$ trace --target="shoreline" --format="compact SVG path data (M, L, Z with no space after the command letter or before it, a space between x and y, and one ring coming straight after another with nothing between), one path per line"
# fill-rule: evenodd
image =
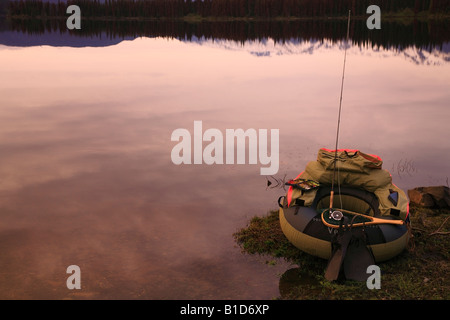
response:
M277 260L283 260L292 264L293 268L286 271L280 278L280 300L312 299L323 300L345 299L422 300L450 300L450 282L446 276L450 270L450 254L448 250L450 246L450 208L426 208L412 204L410 207L411 235L409 246L402 253L390 260L378 264L382 272L381 289L377 290L369 290L365 283L347 280L334 282L328 282L323 276L328 261L307 254L294 247L287 239L281 230L279 221L278 210L271 210L263 217L255 216L250 219L247 225L234 233L233 236L243 254L256 255L268 257L266 263L269 267L277 264Z
M268 18L253 16L236 17L224 16L204 16L193 14L177 17L163 17L123 16L82 16L82 20L91 21L162 21L166 22L171 21L198 22L231 22L235 21L252 22L270 22L277 21L281 22L300 21L345 21L349 18L346 16L316 16L312 17L288 16L283 16ZM437 13L433 14L422 12L416 14L399 12L400 13L389 13L381 14L381 20L390 22L411 23L415 21L429 21L450 20L450 14ZM9 20L66 20L70 15L60 16L37 15L33 16L27 15L22 15L0 14L0 17ZM351 16L352 21L360 21L368 19L368 15Z

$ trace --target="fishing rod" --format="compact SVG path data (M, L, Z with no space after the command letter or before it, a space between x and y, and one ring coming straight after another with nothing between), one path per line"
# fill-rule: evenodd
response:
M336 140L335 146L334 163L333 175L332 179L332 183L330 195L330 214L332 209L333 203L334 191L334 187L336 172L337 153L338 147L338 143L340 127L340 123L342 104L343 89L345 70L346 61L347 47L349 38L350 18L351 14L351 10L349 10L348 17L347 29L346 42L344 54L343 70L342 75L340 94L340 98L339 107L337 127Z

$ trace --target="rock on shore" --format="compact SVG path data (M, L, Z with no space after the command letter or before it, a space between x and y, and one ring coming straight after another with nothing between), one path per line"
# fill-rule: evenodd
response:
M418 206L422 207L433 208L450 208L450 191L449 187L445 186L430 186L428 187L419 187L412 189L408 190L408 195L411 203Z

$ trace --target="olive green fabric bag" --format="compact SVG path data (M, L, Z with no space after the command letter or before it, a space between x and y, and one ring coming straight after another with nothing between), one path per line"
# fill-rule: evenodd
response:
M364 153L358 150L338 150L337 155L336 167L335 186L358 188L374 193L379 201L379 208L381 215L394 215L399 217L404 220L406 218L408 210L408 200L405 193L392 183L392 178L390 174L387 170L382 169L382 161L380 157ZM317 160L309 162L304 170L296 179L301 179L317 181L321 185L331 185L333 180L335 151L322 148L318 153ZM309 191L306 191L290 187L287 196L288 204L295 203L296 199L300 199L305 206L310 206L313 202L317 192L317 188Z

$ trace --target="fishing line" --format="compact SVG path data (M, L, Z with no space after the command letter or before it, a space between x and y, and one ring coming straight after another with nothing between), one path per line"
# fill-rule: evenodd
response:
M334 189L334 185L336 173L336 168L337 156L338 144L340 128L340 122L342 105L343 89L345 70L347 50L348 45L349 35L350 20L351 10L349 10L348 18L347 31L345 49L344 54L344 58L342 75L340 95L339 109L338 116L337 127L335 147L334 164L334 165L331 190L330 197L330 211L331 211L333 204ZM339 196L340 194L340 185L339 187ZM341 207L342 205L342 200L341 202Z

